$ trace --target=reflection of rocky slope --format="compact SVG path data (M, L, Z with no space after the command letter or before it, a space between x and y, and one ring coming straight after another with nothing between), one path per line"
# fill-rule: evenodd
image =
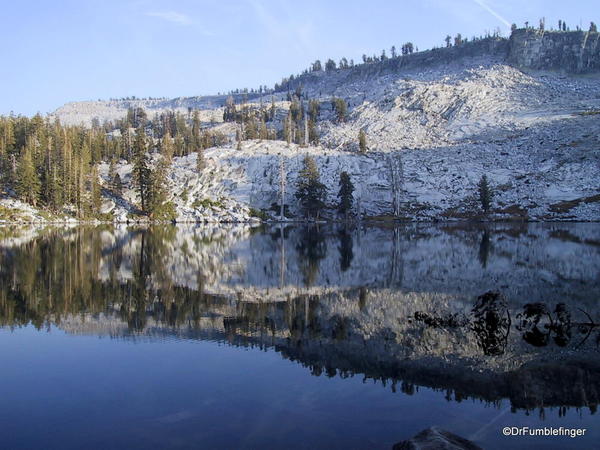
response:
M455 397L473 395L493 401L508 397L517 408L550 405L596 405L598 401L598 368L589 361L596 359L600 322L598 272L600 254L598 229L592 225L522 226L499 225L490 229L410 226L396 229L367 229L344 233L333 229L276 228L260 232L242 226L228 229L159 227L155 228L79 229L50 233L0 246L0 317L5 325L54 323L68 332L140 339L204 339L274 348L285 357L298 361L317 374L362 374L370 378L401 382L401 389L410 392L412 383L455 391ZM498 316L513 319L500 333L478 320L472 311L476 297L492 287L505 293L508 300ZM555 324L568 324L567 329L548 328L546 315L536 326L534 315L524 327L518 315L526 303L541 302L547 305ZM558 320L554 307L562 302L571 315L568 322Z
M226 295L246 301L284 300L290 296L337 291L360 287L377 288L393 288L411 292L441 292L468 300L488 289L500 289L516 304L538 301L562 301L566 298L593 304L600 294L600 288L597 284L600 262L600 234L594 225L550 226L532 224L527 226L497 225L491 228L472 229L457 227L412 226L393 229L368 228L345 233L332 228L273 228L264 233L252 233L248 227L213 228L197 227L179 228L163 243L162 264L167 275L175 285L197 289L200 279L205 292L217 295ZM140 251L141 234L117 228L115 232L105 231L102 235L104 243L121 242L110 251L119 252L121 260L120 271L123 279L131 279L134 275L131 269ZM101 267L103 277L109 276L111 259L105 258Z
M456 306L450 297L421 294L400 294L395 291L363 292L340 295L314 296L292 300L284 304L252 305L235 302L215 304L193 325L171 326L148 310L148 321L143 329L134 330L111 314L93 317L70 317L60 323L61 328L71 333L96 334L131 339L197 339L227 342L235 345L268 347L273 348L283 356L306 366L314 375L343 376L359 375L387 383L410 394L418 384L448 391L448 396L457 399L473 396L492 402L508 397L515 408L527 408L559 406L586 406L594 409L600 400L600 368L597 363L597 352L593 344L574 350L575 346L534 348L524 343L518 333L512 332L504 354L492 357L484 356L476 337L467 330L432 329L406 320L415 310L456 311Z

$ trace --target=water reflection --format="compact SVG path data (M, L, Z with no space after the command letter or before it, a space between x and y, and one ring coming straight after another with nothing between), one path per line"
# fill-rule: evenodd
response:
M347 377L359 374L410 394L420 385L444 390L454 401L473 396L493 403L508 397L514 408L586 407L595 412L600 390L600 373L598 369L600 269L600 232L595 225L497 225L483 227L409 225L401 228L277 227L271 229L184 227L119 228L103 227L40 231L6 228L0 244L0 325L12 327L33 323L38 329L54 324L70 333L100 335L131 339L206 339L244 346L270 347L318 375Z

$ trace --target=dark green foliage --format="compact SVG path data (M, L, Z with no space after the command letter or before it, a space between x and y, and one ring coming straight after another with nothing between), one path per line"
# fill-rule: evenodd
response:
M151 185L151 178L150 159L147 150L148 145L145 133L143 128L139 128L136 132L134 147L133 149L134 153L133 175L138 194L140 196L141 208L143 212L148 213L148 208L149 192Z
M33 162L33 152L30 143L20 157L16 175L16 187L17 193L22 200L36 206L39 199L41 184Z
M320 175L315 160L307 155L303 161L303 168L300 172L297 179L295 196L299 201L302 209L306 217L318 218L325 205L324 201L326 196L327 189L320 181Z
M335 97L331 99L332 109L337 117L336 118L338 122L344 122L346 118L347 112L347 104L345 100L341 98L335 98Z
M478 184L478 192L480 203L482 208L486 213L490 209L493 196L493 192L486 175L483 175L480 180Z
M308 122L308 133L309 143L313 144L314 145L318 145L319 141L319 135L318 130L314 121L310 120Z
M151 218L154 218L162 209L163 205L167 199L166 172L168 167L165 161L161 160L156 165L154 169L149 171L149 177L147 191L147 201L146 210Z
M352 209L353 203L353 198L354 186L350 178L349 174L345 171L340 174L338 198L339 200L338 206L338 210L342 213L347 217Z
M120 173L115 173L114 177L112 177L111 182L111 188L115 195L116 195L120 196L122 193L123 187L121 178L119 174Z
M131 108L124 119L101 125L98 120L94 120L90 129L80 126L63 126L58 121L52 122L45 120L39 115L30 118L18 116L0 116L0 188L6 192L14 192L25 202L55 212L63 211L66 206L74 207L79 218L98 217L101 201L101 186L97 165L102 161L110 161L107 189L112 190L115 195L121 195L122 181L116 171L115 162L124 157L134 164L133 182L139 193L143 211L151 216L153 210L148 203L150 199L156 206L161 197L159 177L151 168L149 153L157 143L165 166L161 170L165 172L174 156L183 156L196 151L200 156L203 148L227 144L227 137L221 133L202 130L199 112L190 109L187 117L179 113L167 112L149 121L145 112L139 108ZM135 131L131 126L135 124L139 125ZM111 132L120 130L120 136ZM151 137L146 136L146 131L151 132Z
M359 144L359 151L363 154L367 152L367 139L365 131L361 129L359 132L358 138Z
M320 113L320 104L318 100L310 100L308 104L308 116L311 121L316 122L318 121Z

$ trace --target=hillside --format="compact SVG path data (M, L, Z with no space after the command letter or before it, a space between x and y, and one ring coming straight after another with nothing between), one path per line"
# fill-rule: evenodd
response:
M417 220L479 218L476 184L486 174L496 192L491 217L495 220L600 220L600 79L599 33L569 32L541 33L518 29L509 39L489 38L455 47L427 51L346 69L308 73L290 81L290 91L300 89L303 101L318 100L321 110L317 127L321 144L305 147L278 141L244 140L236 150L236 125L222 122L226 96L191 97L168 100L133 100L69 103L52 114L66 124L110 121L126 116L128 108L143 107L150 117L170 110L189 115L191 110L199 110L203 128L222 131L229 139L229 145L204 150L208 166L199 177L193 154L175 159L169 171L170 199L175 203L179 221L246 221L254 210L274 217L280 198L280 164L283 159L287 185L285 202L293 216L299 216L293 187L304 155L314 156L328 193L326 201L332 210L324 215L334 216L339 176L343 170L349 173L354 184L355 213L360 217L387 216ZM131 184L131 165L122 160L117 167L126 188L120 199L105 192L103 210L122 222L133 216L138 200ZM274 127L280 131L291 104L286 91L233 97L251 109L272 101L276 108ZM346 121L337 120L331 104L332 97L343 98L349 107ZM368 153L358 153L358 131L366 132ZM108 164L99 169L107 185Z

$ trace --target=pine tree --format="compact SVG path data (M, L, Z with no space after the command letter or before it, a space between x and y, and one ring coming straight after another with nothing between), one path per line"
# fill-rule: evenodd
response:
M89 186L90 186L90 174L91 150L86 140L79 150L79 154L77 155L75 167L75 178L76 182L75 189L75 201L77 209L78 217L83 217L91 211L91 198Z
M318 130L314 121L310 120L308 122L308 136L309 142L315 145L319 145L319 135Z
M320 175L315 160L311 157L307 155L303 161L303 168L300 172L297 179L295 196L300 202L301 207L306 217L313 217L318 220L320 213L325 206L324 202L327 190L325 186L320 181Z
M118 172L116 172L111 180L111 188L114 194L118 196L122 195L123 186L121 178Z
M199 110L194 110L193 114L191 134L192 134L192 151L196 151L202 147L201 136L201 123L199 114Z
M185 142L182 134L180 133L175 136L174 143L174 154L178 156L184 156L185 152Z
M273 95L271 98L271 106L269 112L269 120L272 121L273 121L276 113L276 107Z
M332 108L336 115L336 118L338 122L344 122L346 117L347 111L347 104L345 100L341 98L334 98L336 97L332 98Z
M283 125L283 136L285 141L289 144L292 142L293 138L293 124L291 112L290 110Z
M143 212L148 212L148 198L149 194L151 170L150 169L149 156L147 153L147 141L144 129L141 127L137 130L133 148L134 156L133 175L135 184L141 201L141 208Z
M264 117L262 117L260 122L259 129L259 139L264 140L269 139L269 136L266 124Z
M338 210L345 215L346 221L352 208L353 202L353 196L354 186L350 178L349 174L345 171L340 173L339 188L338 197L339 199Z
M14 128L13 123L11 118L6 118L0 124L0 183L9 181L10 177L8 176L9 172L9 165L10 156L13 151L15 143Z
M245 139L248 140L252 140L257 138L258 136L258 131L256 121L254 115L249 115L249 116L246 121L245 132Z
M102 200L101 197L101 189L100 180L98 172L98 165L94 164L91 169L90 177L91 211L90 211L92 215L96 215L100 212Z
M359 132L358 138L359 144L359 151L363 154L367 152L367 139L365 131L362 128Z
M149 170L148 180L147 203L146 210L150 217L150 218L160 220L171 220L174 216L174 211L172 208L172 204L167 204L167 182L166 178L168 167L166 160L162 159L156 163L154 170Z
M318 100L310 100L308 104L308 113L309 119L313 122L317 122L319 118L320 112L320 104Z
M160 142L160 151L165 161L166 161L170 164L172 160L174 153L174 146L172 138L168 130L163 136Z
M482 208L485 213L490 209L493 196L493 192L486 175L484 174L481 178L478 184L478 191L480 203Z
M17 168L16 179L16 190L19 198L25 202L29 203L35 207L39 199L41 184L32 159L33 138L30 138L27 145L20 156Z

